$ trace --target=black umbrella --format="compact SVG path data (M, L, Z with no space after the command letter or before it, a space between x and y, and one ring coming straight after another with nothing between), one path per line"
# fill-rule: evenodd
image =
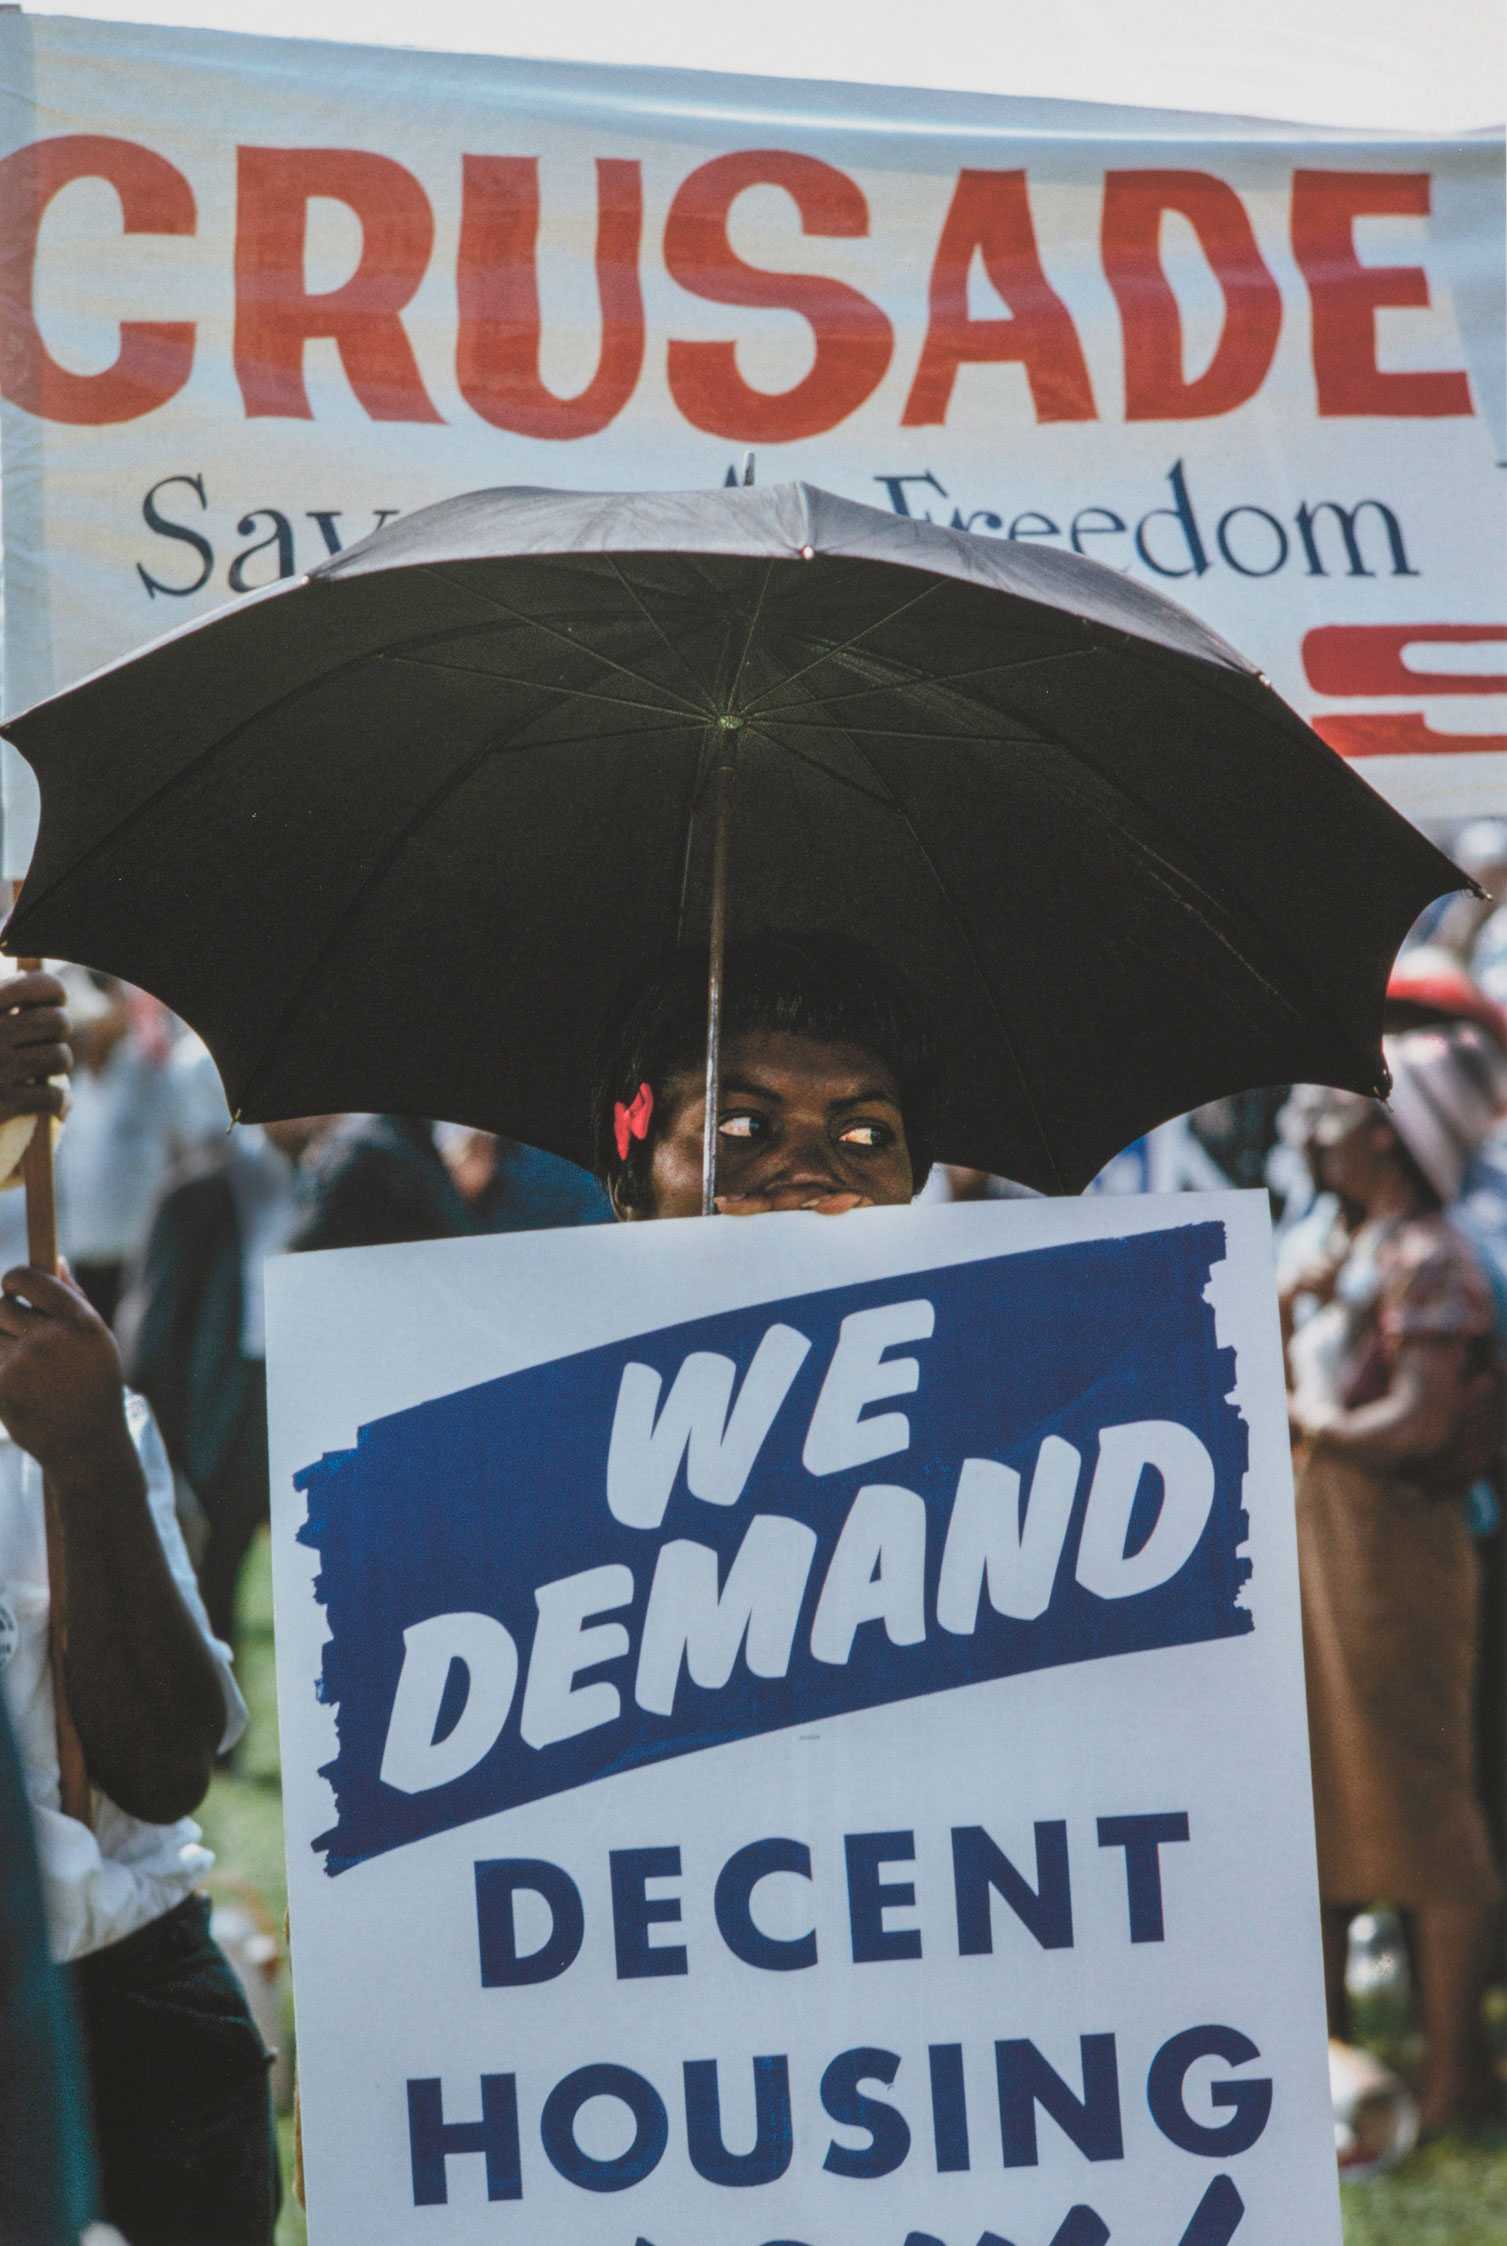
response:
M6 943L90 962L151 989L204 1034L242 1117L381 1108L465 1120L585 1160L590 1057L624 973L672 943L730 931L827 927L866 941L920 985L945 1055L942 1155L1057 1191L1082 1186L1112 1153L1157 1121L1232 1089L1298 1079L1382 1089L1381 1004L1392 955L1419 909L1462 877L1305 727L1257 673L1194 617L1089 561L911 522L797 484L682 495L479 492L412 514L292 584L226 608L6 724L43 785L41 843Z

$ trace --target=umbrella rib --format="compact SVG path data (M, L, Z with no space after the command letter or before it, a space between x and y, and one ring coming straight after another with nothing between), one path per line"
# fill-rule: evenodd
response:
M351 919L406 849L419 829L476 775L489 758L499 754L520 754L560 744L509 739L494 731L463 763L445 777L417 806L368 867L298 979L265 1042L262 1052L239 1088L237 1119L276 1047L306 1003L323 966L347 932ZM628 728L628 738L658 729ZM586 736L587 743L624 735ZM688 723L675 730L690 730Z
M892 794L867 786L850 776L836 771L807 752L769 732L762 724L752 723L746 729L779 753L787 754L838 786L842 787L886 808L894 808L894 798Z
M1211 912L1212 900L1140 837L1130 836L1133 845L1144 860L1149 877L1182 912L1188 913L1217 945L1233 959L1274 1005L1294 1020L1301 1020L1301 1009L1277 985L1273 984L1241 947L1237 940L1218 925Z
M499 744L495 733L424 798L364 872L354 891L319 944L277 1017L259 1056L241 1085L235 1114L237 1119L274 1050L307 1000L319 971L346 931L350 918L408 845L417 829L476 773Z
M704 727L702 748L694 763L684 808L684 827L681 849L681 874L674 926L674 942L677 947L687 943L688 912L694 863L696 834L696 813L705 779L707 739L710 729Z
M1038 746L1042 737L1036 734L1021 736L990 733L979 730L947 732L892 728L864 724L863 731L866 738L893 739L975 745L985 742L999 746ZM832 720L802 720L783 717L781 723L784 730L833 731L852 739L851 728Z
M1218 927L1219 908L1215 897L1189 874L1159 852L1146 838L1126 829L1130 843L1146 861L1154 879L1183 909L1193 912L1213 937L1278 1006L1296 1017L1300 1010L1260 969L1233 937ZM1057 736L988 737L990 746L1053 747L1090 771L1116 793L1145 813L1148 807L1113 775L1106 773ZM873 738L891 738L968 743L970 735L901 733L867 726L864 733ZM830 721L812 721L811 729L840 732L873 771L874 765L851 730ZM886 800L906 817L899 798L892 791ZM801 753L792 745L786 744L792 755ZM791 730L793 721L786 719L784 730Z
M736 668L727 696L727 706L730 711L736 708L737 695L766 599L775 566L775 558L771 557L767 562Z
M516 609L485 588L467 584L464 589L516 623L532 628L558 640L577 654L583 654L654 692L659 683L608 655L600 649L551 624L547 620ZM665 687L665 692L686 711L703 718L706 711ZM421 566L425 574L433 575L448 587L453 583L448 572L430 564Z
M778 754L788 754L832 782L882 806L891 806L894 798L882 786L872 789L846 775L838 774L803 750L772 735L761 725L749 723L744 730L751 735L755 735ZM704 771L699 769L692 782L687 804L685 835L682 852L682 874L675 923L675 940L677 944L686 942L687 914L689 902L695 832L695 813L704 778Z
M1161 868L1160 883L1199 919L1213 937L1276 1004L1296 1020L1302 1012L1257 965L1234 934L1223 933L1221 924L1232 925L1234 915L1217 901L1214 890L1161 854L1145 838L1131 834L1131 840L1147 864ZM1043 726L1038 730L1037 745L1051 745L1137 809L1145 819L1165 819L1192 860L1201 855L1169 814L1147 804L1120 776L1085 754L1077 745ZM1343 1048L1358 1054L1353 1038L1327 1004L1318 1010ZM1235 900L1246 923L1260 930L1261 922L1243 900ZM1127 641L1120 654L1149 661L1151 653ZM1081 651L1096 658L1108 652L1100 642ZM1289 973L1294 972L1294 963L1279 942L1277 948ZM931 684L940 688L942 682L919 681L913 691L924 694ZM874 738L886 737L884 729L873 727L864 729ZM931 738L968 738L964 735ZM786 719L786 725L802 721Z
M195 776L200 768L274 713L279 712L370 661L370 652L364 652L284 693L252 713L203 748L163 780L102 835L80 852L48 885L33 896L25 896L14 917L19 918L50 898L65 882L73 880L84 868Z
M383 662L433 669L448 674L489 679L500 687L517 687L570 699L595 701L615 708L641 710L665 719L675 712L662 704L641 701L580 686L555 684L551 682L494 671L484 666L440 661L425 656L379 650L376 659ZM704 724L704 713L697 711L680 697L675 698L685 724Z
M710 698L704 685L685 654L669 637L659 620L640 596L637 589L621 568L615 555L608 554L605 558L622 588L628 595L646 621L657 634L667 651L678 661L697 692L703 696L705 709L711 708Z
M1237 962L1247 976L1291 1018L1301 1019L1301 1010L1263 971L1233 934L1220 925L1232 917L1221 907L1213 891L1189 871L1174 864L1144 836L1127 827L1121 832L1151 869L1160 886L1185 910L1193 913L1217 944ZM1114 771L1095 761L1074 743L1043 726L1036 737L1019 745L1048 746L1057 750L1137 810L1146 819L1168 818L1166 813L1149 804ZM1343 1049L1359 1053L1353 1038L1326 1005L1319 1010ZM1167 821L1191 856L1199 855L1174 820ZM1247 920L1260 926L1242 901L1240 909ZM967 736L942 736L947 739L963 739ZM1291 971L1294 964L1289 957L1285 962ZM878 738L880 729L867 729Z
M823 662L852 648L872 632L882 629L940 589L945 580L935 579L882 616L873 620L843 641L831 643L809 662L780 680L763 695L748 705L745 716L760 714L769 695L793 684Z
M1257 985L1292 1018L1302 1020L1303 1009L1268 978L1233 933L1227 935L1218 923L1234 918L1205 884L1161 854L1149 840L1128 828L1123 831L1144 860L1160 871L1161 882L1192 912ZM1044 729L1041 738L1113 790L1151 822L1163 818L1192 858L1200 855L1176 821L1164 811L1150 805L1118 775L1106 769L1072 743ZM1374 1062L1326 1000L1314 1008L1342 1049L1354 1055L1374 1075ZM1300 988L1314 989L1312 972L1302 971L1279 936L1267 939ZM1265 936L1266 932L1243 899L1235 899L1242 916Z
M913 673L828 695L806 697L801 701L778 705L763 712L765 716L780 716L787 710L825 707L878 693L905 693L920 688L946 688L986 677L1006 675L1052 663L1079 659L1098 651L1091 647L1078 647L986 666L963 672L938 676Z
M905 828L951 914L960 933L1021 1091L1049 1171L1060 1190L1067 1188L1014 1037L998 1001L991 980L985 972L969 922L956 901L936 861L905 803L889 784L856 737L849 735L850 745L869 768Z
M1130 843L1151 867L1162 869L1155 878L1186 909L1194 912L1213 937L1278 1006L1296 1017L1300 1011L1261 970L1232 935L1224 934L1217 923L1224 917L1212 891L1162 854L1145 838L1125 828ZM1114 773L1099 765L1059 735L1045 730L1029 736L971 735L963 732L942 734L864 726L865 736L876 739L902 739L961 744L987 741L990 746L1052 747L1088 772L1147 817L1159 816ZM863 753L851 730L831 721L786 719L782 723L787 732L805 723L812 729L838 731Z
M368 649L278 695L212 741L162 781L43 888L25 896L14 917L19 919L51 897L65 881L70 881L174 793L184 788L207 763L233 746L246 732L375 660L397 661L450 673L482 677L500 685L536 685L540 691L598 701L613 707L639 709L664 721L674 713L664 706L604 695L585 688L562 688L543 681L517 681L479 667L430 662L416 655ZM675 697L688 714L685 723L702 723L705 715ZM452 628L442 633L419 635L419 641L463 636Z

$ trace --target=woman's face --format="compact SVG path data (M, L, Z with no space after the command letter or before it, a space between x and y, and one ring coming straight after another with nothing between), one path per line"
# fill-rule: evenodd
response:
M895 1078L884 1063L861 1046L828 1043L789 1032L751 1031L725 1040L722 1050L716 1205L725 1214L749 1214L772 1210L820 1209L835 1213L857 1206L906 1204L913 1195L912 1167ZM648 1207L621 1212L625 1215L664 1218L700 1214L705 1079L688 1072L672 1076L656 1093Z
M1351 1092L1330 1088L1318 1108L1311 1129L1312 1160L1321 1185L1352 1206L1365 1207L1383 1169L1392 1134L1376 1102Z

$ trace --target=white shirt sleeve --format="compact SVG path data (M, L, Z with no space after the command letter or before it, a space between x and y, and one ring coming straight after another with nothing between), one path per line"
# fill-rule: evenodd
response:
M172 1472L160 1434L148 1404L139 1394L127 1393L127 1421L145 1473L150 1510L171 1574L217 1665L227 1715L219 1749L222 1753L233 1747L245 1731L248 1713L233 1674L231 1649L213 1634L176 1515Z
M189 1031L179 1038L167 1060L173 1130L181 1148L192 1148L223 1135L231 1127L231 1118L218 1072L206 1046L196 1034Z

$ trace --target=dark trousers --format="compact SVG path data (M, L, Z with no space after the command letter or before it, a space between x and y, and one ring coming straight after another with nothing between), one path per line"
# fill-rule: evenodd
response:
M135 2246L271 2246L280 2195L265 2049L236 1977L208 1931L209 1902L193 1895L144 1929L80 1961L70 1969L87 2049L101 2180L100 2213Z
M211 1628L225 1643L236 1643L234 1626L237 1585L248 1550L269 1514L269 1485L266 1379L264 1364L242 1360L239 1368L242 1400L232 1432L223 1444L214 1475L193 1484L209 1528L196 1570Z
M102 1262L76 1260L70 1265L75 1281L104 1321L113 1326L123 1287L125 1265L122 1261Z

